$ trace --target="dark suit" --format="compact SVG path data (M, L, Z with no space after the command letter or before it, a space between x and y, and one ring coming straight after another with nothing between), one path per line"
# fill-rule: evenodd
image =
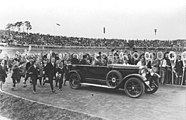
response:
M31 66L29 70L29 74L31 78L33 86L33 90L36 91L36 87L38 74L38 68L37 67L33 65L34 66Z
M89 64L87 61L87 60L84 59L80 61L80 64L86 65L90 65Z
M7 69L3 68L0 64L0 81L5 82L5 78L7 77L6 70Z
M134 58L131 57L130 59L129 57L128 64L133 65L135 65L135 61Z
M53 66L51 62L47 64L45 71L47 76L48 76L51 88L52 92L53 90L53 77L55 76L56 72L56 66L55 62Z
M71 60L71 64L79 64L79 60L76 58L72 58Z
M19 83L21 78L20 71L19 67L17 65L13 65L12 69L13 71L11 78L12 78L13 83L13 87L15 87L16 83Z
M166 77L165 81L166 79L165 83L170 84L172 83L172 79L171 81L172 77L172 73L171 70L172 72L171 61L168 59L166 59L167 65L171 67L166 67L166 75L165 79Z
M30 77L28 72L31 66L32 66L30 62L27 62L26 65L26 71L24 84L26 84L27 79Z
M176 71L178 75L182 75L183 73L183 61L179 60L181 61L176 60L175 71Z
M176 60L175 70L178 76L178 77L175 81L176 84L180 85L181 83L182 78L183 76L182 77L183 73L183 61L179 60L180 61Z

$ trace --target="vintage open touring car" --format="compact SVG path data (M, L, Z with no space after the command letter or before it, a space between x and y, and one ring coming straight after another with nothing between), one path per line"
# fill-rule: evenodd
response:
M118 89L122 88L126 94L130 97L135 98L139 97L144 93L150 94L154 93L158 90L159 84L159 75L149 70L145 67L142 67L134 65L127 65L115 64L111 64L106 66L86 65L69 65L70 72L68 74L67 78L69 82L71 88L76 89L81 87L81 85L88 85L101 87L105 87L113 89Z

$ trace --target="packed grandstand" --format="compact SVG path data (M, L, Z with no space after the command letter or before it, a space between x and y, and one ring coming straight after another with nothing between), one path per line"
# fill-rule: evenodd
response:
M135 39L137 40L116 39L112 39L100 38L101 39L95 38L73 37L59 36L54 36L47 34L46 36L45 34L33 33L20 32L0 30L0 39L1 43L6 43L10 46L27 46L31 44L31 45L36 46L48 46L52 47L67 46L73 47L77 46L82 47L94 47L113 48L111 47L120 48L130 48L134 47L139 48L174 48L183 49L185 46L186 48L186 40L182 39L172 40L150 40L144 39L146 40L141 40Z

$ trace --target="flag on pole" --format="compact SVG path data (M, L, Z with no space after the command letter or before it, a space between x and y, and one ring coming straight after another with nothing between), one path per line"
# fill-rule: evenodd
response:
M155 34L156 36L157 30L157 29L154 29Z
M105 35L106 29L105 31L105 27L103 27L103 32Z
M58 26L60 26L60 24L58 23L55 24Z

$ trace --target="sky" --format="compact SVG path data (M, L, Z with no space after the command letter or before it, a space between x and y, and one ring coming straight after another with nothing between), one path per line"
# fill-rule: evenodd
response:
M107 38L130 39L148 39L152 40L157 39L163 40L186 39L186 0L0 0L0 29L4 29L8 23L14 23L18 21L30 21L33 29L29 32L47 34L78 37L99 38ZM104 35L103 31L103 26L106 30ZM154 29L157 29L157 32L155 36ZM61 24L57 27L56 23Z

